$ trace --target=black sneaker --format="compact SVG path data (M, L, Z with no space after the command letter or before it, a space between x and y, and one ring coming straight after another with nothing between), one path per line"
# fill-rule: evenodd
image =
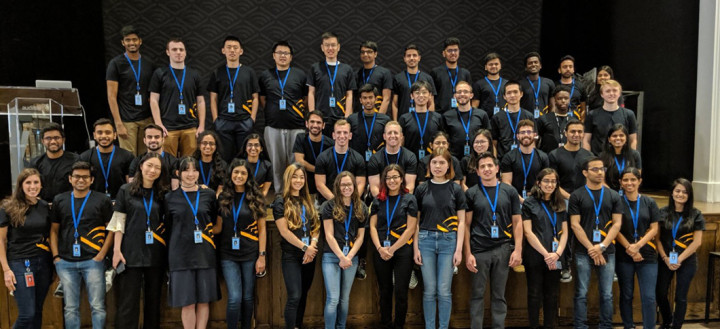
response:
M359 280L363 280L366 279L367 275L365 268L366 261L363 259L359 261L359 262L355 277Z
M55 290L53 294L54 297L59 298L63 298L64 296L64 291L62 283L60 282Z

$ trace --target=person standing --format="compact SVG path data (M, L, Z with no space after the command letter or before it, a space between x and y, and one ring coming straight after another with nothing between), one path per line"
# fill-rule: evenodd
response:
M101 118L94 123L94 127L93 136L98 145L80 154L79 161L89 162L95 168L101 169L93 173L94 178L91 190L103 193L108 196L111 200L115 200L116 195L122 185L128 182L130 165L134 158L130 152L113 144L117 137L115 127L109 119L105 118Z
M357 72L357 86L361 86L367 84L371 84L378 92L374 103L375 111L390 116L392 113L390 104L392 99L393 77L391 72L386 68L377 64L376 60L378 53L378 45L375 41L366 40L360 46L360 59L362 63L362 67ZM354 108L360 108L361 104L357 100Z
M508 81L505 85L503 98L504 97L507 106L503 113L499 113L491 117L491 124L494 148L497 150L497 158L502 159L505 154L518 147L518 142L516 138L517 134L518 125L520 121L525 119L534 121L532 113L520 107L520 100L523 94L519 83L515 81Z
M484 67L486 75L484 78L477 81L473 84L474 96L472 102L473 107L481 109L486 113L489 118L505 109L506 102L502 96L505 85L509 80L500 76L500 71L502 67L501 59L499 54L493 52L488 54L484 58Z
M258 185L262 192L263 196L267 196L273 179L272 176L272 164L268 158L266 150L266 146L260 134L254 133L250 133L243 142L239 158L247 160L246 164L251 172L252 177Z
M43 145L45 149L45 153L34 158L30 162L27 168L34 168L40 173L43 186L41 193L42 199L48 202L52 202L55 196L63 192L69 191L73 188L67 178L71 175L73 165L78 159L78 155L72 152L64 152L65 133L62 127L56 123L51 123L41 130L40 136Z
M392 112L392 119L398 121L401 116L407 113L415 111L415 100L411 98L412 90L412 86L419 81L424 81L428 83L426 87L433 96L437 94L432 77L428 73L420 71L419 64L421 57L420 52L417 45L411 43L405 47L403 60L406 65L406 69L397 74L393 78L393 89ZM430 111L434 111L434 97L429 97L428 102L426 106Z
M463 178L461 184L464 191L478 184L479 180L480 180L476 173L480 154L484 152L488 152L494 155L495 154L492 142L492 136L490 130L486 129L478 129L475 133L472 139L472 150L470 154L462 158L460 161L461 170Z
M536 120L537 126L538 142L537 144L539 149L546 153L549 153L556 149L564 146L567 142L567 138L564 134L565 129L571 116L568 114L569 94L570 89L566 86L559 86L552 91L554 102L554 109L548 111Z
M459 81L456 85L454 99L456 99L457 105L456 109L443 113L444 129L450 137L451 153L456 157L460 158L470 155L472 147L471 136L480 129L490 129L490 120L487 114L483 111L470 105L473 97L473 92L470 83L463 81Z
M177 158L170 154L165 152L163 148L164 142L164 137L162 128L152 123L146 126L143 133L144 135L143 142L146 147L147 151L139 155L131 162L128 173L129 177L128 181L132 182L136 173L139 169L139 161L147 154L153 153L160 155L162 162L162 170L166 172L164 176L165 184L169 184L173 190L179 186L179 181L176 175Z
M338 176L341 172L346 171L352 173L355 180L359 195L363 194L366 183L366 167L364 159L360 154L349 147L349 143L352 137L350 129L350 124L346 121L341 119L335 123L333 134L333 139L336 141L334 146L324 151L318 156L315 168L315 178L317 189L319 193L318 198L319 201L329 200L335 197L334 192L330 189Z
M517 131L517 139L519 143L519 147L506 153L502 160L500 168L502 172L501 176L502 182L510 185L514 187L519 195L521 202L526 198L529 191L534 184L536 176L542 169L549 167L549 163L548 156L542 151L535 148L535 139L534 122L528 119L519 121Z
M632 150L637 150L637 120L635 114L630 110L619 105L618 100L622 91L621 85L616 80L605 80L600 88L600 93L604 101L603 107L591 110L585 121L585 133L583 141L583 147L597 155L602 151L604 142L603 138L608 137L608 132L613 125L619 123L626 127L628 131L627 142Z
M372 155L379 151L383 143L383 133L386 125L391 119L385 114L377 112L375 108L375 102L378 92L376 88L370 84L366 84L361 86L357 92L358 93L362 111L356 112L349 116L347 120L350 124L353 137L350 143L350 147L359 153L364 156L365 163L369 162Z
M198 147L192 156L198 161L200 175L200 179L199 183L214 190L218 194L222 191L223 185L228 171L227 164L223 159L219 150L223 148L218 135L214 131L206 130L198 135Z
M314 195L318 193L315 181L315 167L317 159L324 150L334 147L334 140L322 134L325 125L322 113L316 110L308 113L305 122L307 132L299 134L293 146L293 153L295 157L295 162L300 163L305 168L307 175L307 181L310 194Z
M433 69L430 74L433 80L437 92L433 104L436 104L436 110L441 114L458 108L458 101L456 97L456 86L460 81L464 81L468 83L472 82L471 74L467 69L459 67L458 62L460 54L460 40L455 37L450 37L443 41L443 48L442 55L445 60L445 63Z
M405 137L404 146L414 151L414 152L420 162L425 156L431 152L430 146L431 142L430 140L438 131L442 130L444 125L442 114L430 110L429 106L432 98L431 90L433 87L426 81L414 82L411 91L411 95L414 106L414 110L404 114L398 119L403 131Z

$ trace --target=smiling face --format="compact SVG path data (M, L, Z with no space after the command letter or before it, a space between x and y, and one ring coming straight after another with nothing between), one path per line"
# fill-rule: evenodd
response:
M454 95L459 105L464 106L470 102L473 97L472 87L466 83L457 83L456 90Z
M603 82L607 80L612 79L610 73L604 70L599 70L597 74L596 82L599 86Z
M322 41L321 48L326 58L332 59L336 58L340 50L340 43L339 43L337 38L333 37L332 37L325 39Z
M401 144L403 136L401 127L395 123L390 125L386 125L384 132L383 137L387 145L393 147L399 147Z
M579 145L583 138L584 134L584 127L581 123L578 123L567 126L565 133L567 140L567 142L572 145L575 146Z
M629 193L632 193L637 192L642 180L634 175L634 174L629 172L629 173L624 174L620 180L620 184L621 184L623 190Z
M57 153L62 151L63 146L65 139L62 135L60 131L56 130L51 130L45 132L42 139L42 143L48 153Z
M478 154L488 151L490 145L490 141L488 139L485 135L480 134L475 137L475 138L473 142L473 147L474 151Z
M505 87L505 91L503 96L506 101L509 105L518 105L523 95L523 93L521 90L519 85L514 83L512 84L507 84Z
M143 141L148 150L155 152L159 150L162 146L164 141L163 132L160 130L151 128L146 130L144 136Z
M94 138L98 143L98 145L105 148L110 147L117 136L116 133L111 124L104 124L95 126L93 134Z
M154 157L152 158L148 158L140 167L141 172L143 178L151 181L155 181L161 174L162 166L161 162L159 158Z
M348 143L351 138L352 134L350 131L350 124L346 124L342 125L336 125L333 134L333 139L335 140L335 144L338 146L344 147L348 145Z
M324 128L325 124L322 117L320 117L314 114L310 114L310 118L305 123L306 127L312 136L319 136Z
M551 196L554 191L556 190L557 186L558 178L556 174L552 173L546 175L537 183L544 195L547 197Z
M445 59L447 63L452 64L458 63L457 62L459 57L460 51L459 45L449 45L443 50L442 55Z
M490 181L497 178L498 169L500 168L495 164L494 159L490 157L479 159L478 164L477 173L483 181Z
M188 168L179 173L180 179L183 185L188 186L196 184L199 176L199 172L196 167L192 164L189 164Z
M127 53L135 53L139 52L140 47L142 44L142 39L136 34L130 34L126 36L121 40L121 43L125 49Z
M247 181L249 174L248 169L244 166L237 166L232 169L231 176L231 180L235 186L244 186L244 185Z
M277 66L281 67L285 67L289 66L292 60L292 56L290 48L286 46L278 45L273 53L273 58Z
M677 203L683 204L684 205L688 200L688 192L686 188L681 184L677 184L673 187L672 194L672 200Z
M210 157L214 154L217 149L217 146L215 138L211 135L205 135L202 139L199 144L200 150L202 155L206 157Z
M374 111L376 98L374 93L372 92L362 92L360 95L360 102L362 105L364 110L369 111Z
M527 147L533 144L535 139L536 134L531 126L523 126L518 128L517 135L517 139L520 143L520 145Z
M91 176L90 170L86 169L74 169L69 179L69 180L74 190L78 192L83 192L88 190L92 184L94 180L93 176Z
M291 179L291 183L290 185L292 190L296 192L300 192L304 187L306 180L305 174L302 169L296 169L294 173L292 174Z
M403 58L406 65L408 69L413 69L417 68L421 59L421 57L419 53L416 49L409 49L405 51L404 58Z
M340 188L342 196L346 198L351 198L354 191L354 183L350 176L343 176L340 181Z
M494 75L498 74L501 69L501 62L499 58L495 58L488 61L485 65L485 71L486 71L488 75Z
M246 146L246 152L249 158L250 157L255 158L259 157L263 149L261 145L260 140L257 138L252 138L247 141Z
M36 199L39 197L42 187L41 178L37 175L29 175L22 183L22 189L24 194L26 198L31 198Z
M417 90L416 90L411 93L411 97L416 105L421 106L427 106L428 103L431 95L427 88L423 87Z
M622 148L625 144L627 140L627 136L621 129L615 131L609 136L608 141L613 147L618 148Z
M388 191L394 193L398 192L400 188L403 181L403 178L397 170L389 170L386 175L385 180L385 184L387 187Z
M375 60L377 56L377 52L370 48L365 47L361 47L360 50L360 57L361 61L363 64L367 64L374 63Z
M605 102L610 103L616 103L618 100L621 94L621 89L615 86L609 85L606 84L601 87L601 96Z
M526 73L531 74L531 75L538 74L542 67L539 57L533 56L528 58L527 57L526 64L526 68L525 66Z

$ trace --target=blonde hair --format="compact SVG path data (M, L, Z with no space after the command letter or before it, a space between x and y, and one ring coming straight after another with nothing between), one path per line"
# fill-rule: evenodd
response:
M602 82L600 87L600 91L602 94L602 92L606 86L609 87L617 87L622 93L622 88L621 84L617 81L612 79L609 79Z
M311 234L317 232L320 228L319 214L315 208L313 198L309 192L307 180L307 174L305 169L300 163L291 163L286 169L283 175L283 188L284 216L287 221L289 230L299 229L302 226L301 209L303 205L305 208L305 215L306 219L310 225ZM305 181L303 187L299 192L300 204L293 203L291 184L292 177L297 170L301 170L305 176Z

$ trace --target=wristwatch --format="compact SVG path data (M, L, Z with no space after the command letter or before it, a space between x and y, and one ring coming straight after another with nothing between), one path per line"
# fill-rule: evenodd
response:
M599 244L599 245L602 252L605 252L607 247L602 243Z
M307 248L308 250L308 245L303 245L302 250L302 252L306 252Z
M266 251L260 251L259 254L259 256L266 256Z

